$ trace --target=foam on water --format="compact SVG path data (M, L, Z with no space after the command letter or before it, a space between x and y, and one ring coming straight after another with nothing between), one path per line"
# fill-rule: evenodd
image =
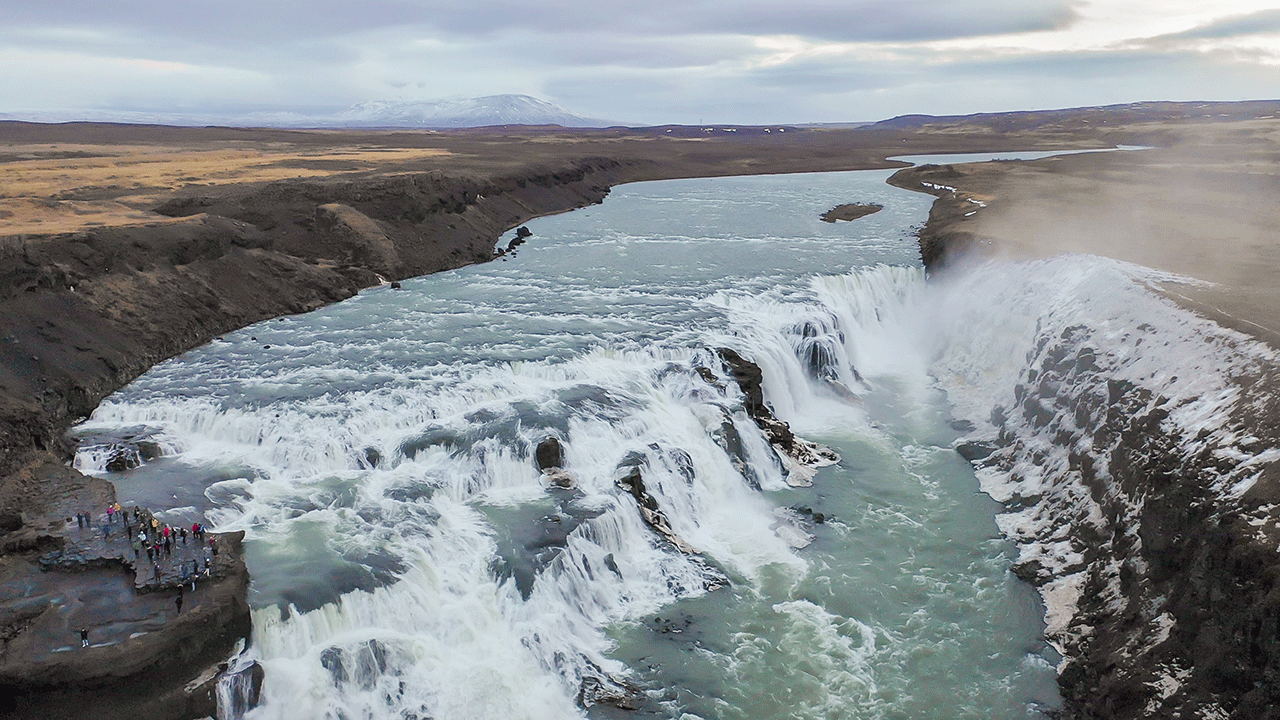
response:
M636 186L601 208L532 223L537 238L515 260L405 282L404 292L380 289L310 315L259 324L155 369L101 406L81 432L147 428L205 496L201 511L218 530L245 530L255 612L252 654L267 670L262 703L248 717L484 718L585 716L600 697L629 693L650 712L673 717L1021 717L1057 703L1034 600L1008 573L1010 559L967 465L948 449L956 437L933 371L964 418L990 412L1044 310L974 285L968 294L990 300L943 306L917 266L908 229L928 201L882 184L886 172L802 178L745 178ZM784 463L744 411L742 394L711 348L730 347L760 364L768 403L799 432L836 447L845 461L820 471L811 490L789 487ZM678 538L696 552L687 556L643 522L635 497L617 482L634 467ZM549 489L533 462L534 448L547 436L561 439L574 490ZM831 228L815 218L854 192L887 208L857 224ZM108 455L101 445L78 454L78 468L101 473ZM739 234L722 224L746 207L755 230ZM968 319L977 332L968 343L953 323ZM725 254L726 236L751 238ZM130 471L141 479L165 464ZM827 182L830 196L807 198Z

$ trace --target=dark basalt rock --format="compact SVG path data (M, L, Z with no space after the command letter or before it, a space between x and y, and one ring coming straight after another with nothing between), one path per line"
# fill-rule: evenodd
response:
M659 534L666 538L684 552L690 552L688 546L676 536L670 527L669 521L661 509L657 501L648 491L645 487L640 467L631 467L627 473L617 480L617 485L628 492L636 501L639 506L644 521Z
M955 451L959 454L966 460L973 462L984 459L993 453L998 448L990 443L971 441L958 443L955 447Z
M225 698L228 706L222 709L225 717L239 718L258 705L265 676L265 671L262 665L255 661L245 668L239 670L227 672L222 679L228 689ZM322 654L322 664L325 659Z
M115 446L105 468L108 472L122 472L139 466L162 456L163 452L161 448L157 443L147 440L140 440L130 443L126 442Z
M763 395L762 372L757 364L744 358L735 351L728 348L718 348L717 352L735 379L744 395L744 408L753 421L763 430L771 443L787 451L793 448L796 438L786 423L776 418L765 402Z
M22 529L24 522L20 513L11 511L0 512L0 531L9 532L15 532Z
M765 402L763 396L762 372L758 365L729 348L718 348L716 352L735 379L744 395L744 410L764 433L771 444L800 466L810 468L836 462L840 459L832 450L796 437L786 422L777 418Z
M1280 562L1273 538L1263 530L1276 499L1277 464L1259 463L1254 487L1238 499L1222 493L1221 486L1240 460L1254 455L1236 443L1244 437L1260 438L1259 448L1280 443L1280 377L1273 368L1239 380L1243 396L1254 399L1233 412L1227 428L1214 439L1207 429L1197 438L1184 437L1169 418L1178 403L1132 382L1109 377L1103 368L1115 362L1091 346L1089 328L1069 328L1058 335L1041 337L1014 392L1015 405L992 412L999 434L997 441L969 444L968 452L979 466L1010 473L1029 462L1047 469L1033 496L1012 496L1005 504L1010 511L1033 507L1035 517L1051 519L1015 538L1019 543L1068 543L1078 560L1033 559L1013 566L1014 574L1037 587L1079 573L1083 587L1077 606L1055 638L1066 658L1059 680L1068 718L1207 717L1280 718L1280 591ZM1039 450L1045 437L1067 452L1068 466L1054 468Z
M598 704L632 712L643 708L647 699L643 689L623 678L606 672L588 660L588 669L583 675L576 700L578 705L586 710Z
M535 461L539 470L545 471L563 468L563 448L558 438L554 437L547 437L538 444L535 451Z

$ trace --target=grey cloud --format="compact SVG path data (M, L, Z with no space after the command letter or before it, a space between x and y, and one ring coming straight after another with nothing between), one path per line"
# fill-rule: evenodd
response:
M592 114L648 122L699 122L781 123L876 120L904 113L957 114L1109 104L1145 100L1236 100L1257 96L1256 88L1266 87L1272 68L1240 62L1231 55L1146 48L1017 55L1002 54L947 56L938 51L914 50L886 60L853 63L830 57L808 59L737 74L694 73L677 78L663 73L595 73L559 79L545 87L558 98L571 99L570 107L589 109ZM627 89L609 98L609 107L588 106L601 101L597 88L603 85Z
M482 33L502 29L534 29L553 34L565 28L622 32L644 35L712 34L787 35L834 41L941 39L1062 28L1076 19L1073 3L1066 0L975 0L965 3L940 0L742 0L730 4L714 0L669 0L639 5L630 2L547 0L535 4L516 0L487 0L483 12L468 12L474 5L466 0L445 0L436 6L442 11L431 25L459 33Z
M1272 9L1253 13L1225 18L1184 32L1161 36L1155 40L1209 39L1222 39L1252 34L1280 32L1280 9Z
M108 4L93 0L50 0L37 3L19 3L8 9L0 24L12 27L101 27L170 34L209 44L238 45L247 42L292 42L390 28L443 32L453 36L479 36L518 31L559 35L565 32L597 32L649 36L701 34L789 34L835 41L933 39L1053 29L1067 25L1076 18L1072 0L972 0L964 4L946 0L747 0L729 4L715 0L664 0L643 4L613 0L543 0L537 3L524 0L371 0L358 4L335 0L223 0L215 8L165 0L130 0Z
M678 69L749 63L765 52L754 46L751 35L796 35L814 41L901 40L965 36L1058 27L1075 19L1071 0L975 0L963 5L947 0L746 0L730 3L719 0L656 0L644 5L613 0L540 0L369 0L357 5L345 0L224 0L213 6L163 0L123 0L114 4L93 0L0 1L0 42L7 48L98 57L185 63L205 70L221 68L275 77L287 89L325 79L344 88L325 97L355 97L359 87L384 94L389 83L420 79L414 75L468 72L471 64L485 68L482 79L492 81L499 66L523 80L533 67L546 74L581 73L584 66ZM501 91L537 91L507 82ZM353 76L360 71L377 75L364 82Z
M592 33L577 33L563 36L553 45L541 47L534 53L520 53L530 62L552 66L596 66L609 65L639 68L674 68L703 67L763 54L748 38L739 36L653 37L636 38L623 35Z

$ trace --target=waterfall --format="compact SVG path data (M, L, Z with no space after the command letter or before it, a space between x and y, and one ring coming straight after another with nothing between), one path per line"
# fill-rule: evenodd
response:
M844 273L807 272L794 284L728 270L709 283L698 265L684 264L686 285L668 289L665 272L619 280L619 274L655 267L677 244L718 262L725 252L695 237L653 243L633 231L576 244L528 283L505 277L516 263L406 281L403 291L377 290L323 311L248 328L181 359L156 367L124 393L107 400L81 429L104 448L142 427L164 454L121 477L123 483L177 482L195 497L187 508L220 531L244 530L254 612L251 656L264 672L256 708L242 671L219 690L223 716L248 718L528 718L596 716L598 704L673 717L757 717L902 714L935 718L941 693L973 711L1018 718L1055 702L1034 604L1008 577L1009 558L968 468L948 448L956 437L932 372L950 361L922 269L865 262ZM758 365L765 403L797 436L837 445L844 461L796 485L794 465L758 426L720 348L729 348ZM750 251L832 268L827 246L880 258L898 246L879 231L864 238L808 238L790 250L776 237L749 237ZM549 437L562 444L564 480L550 481L534 463L535 449ZM75 461L88 472L106 471L106 454L85 445ZM623 251L651 258L596 270L596 256ZM896 211L888 199L872 222L889 221ZM519 262L541 263L535 242ZM957 667L970 676L948 684ZM816 232L838 232L815 219Z

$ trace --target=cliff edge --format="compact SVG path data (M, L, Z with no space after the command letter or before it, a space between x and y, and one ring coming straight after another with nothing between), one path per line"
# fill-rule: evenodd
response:
M1273 318L1280 316L1280 294L1273 282L1274 233L1280 222L1268 194L1280 181L1274 157L1274 120L1184 133L1167 148L1052 158L1039 161L920 166L895 173L890 183L938 197L918 238L932 280L981 291L976 283L1030 270L1016 264L973 267L988 260L1034 260L1068 252L1102 255L1207 280L1164 283L1151 289L1214 323L1098 327L1072 319L1040 318L1017 383L991 413L987 432L970 438L957 448L973 463L984 488L1005 505L998 524L1019 550L1014 571L1040 589L1048 608L1046 637L1063 653L1059 682L1070 718L1280 718L1280 518L1280 366L1274 348ZM1209 376L1218 384L1212 393L1192 381ZM1155 363L1160 372L1140 371L1141 362Z

